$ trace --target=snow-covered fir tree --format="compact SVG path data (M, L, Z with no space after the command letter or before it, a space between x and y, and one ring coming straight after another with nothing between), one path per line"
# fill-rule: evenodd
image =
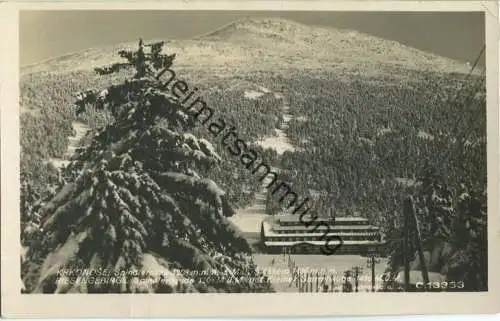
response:
M39 212L41 219L40 229L32 242L23 266L23 279L28 292L58 293L77 292L91 293L180 292L271 292L270 284L257 270L250 257L250 247L226 219L234 213L223 190L213 181L202 177L198 173L219 162L220 158L207 140L197 138L190 131L195 127L194 118L183 109L178 99L165 91L159 76L166 68L170 67L175 55L162 54L163 42L146 45L141 40L137 51L119 51L120 56L127 61L95 70L99 74L109 74L129 67L135 74L120 84L99 90L88 90L79 94L76 103L79 113L89 107L107 109L113 114L114 122L98 131L91 144L78 154L65 171L66 184ZM263 283L252 282L256 277L263 277ZM87 274L77 273L85 270Z

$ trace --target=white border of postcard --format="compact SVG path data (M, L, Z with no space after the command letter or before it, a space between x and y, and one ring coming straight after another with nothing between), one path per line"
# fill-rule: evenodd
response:
M3 39L0 43L1 169L1 274L2 316L13 317L205 317L223 316L244 317L267 316L310 316L414 314L443 314L492 313L500 311L499 274L495 272L500 270L499 255L500 251L499 192L499 140L498 129L499 77L498 72L499 18L498 3L494 1L398 1L213 1L186 1L179 1L118 3L76 2L58 2L14 3L0 4L0 25ZM20 290L20 273L19 154L19 112L18 108L19 92L19 63L18 10L71 10L75 9L139 10L144 9L172 10L297 11L484 11L486 24L487 103L488 171L488 225L489 291L482 293L355 293L347 294L337 293L291 294L287 293L265 294L153 294L130 295L126 294L92 295L85 294L47 295L21 295Z

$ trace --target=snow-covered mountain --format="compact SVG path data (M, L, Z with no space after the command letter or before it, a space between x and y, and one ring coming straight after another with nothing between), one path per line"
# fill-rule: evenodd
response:
M422 70L450 72L467 72L470 68L466 64L415 49L396 42L349 30L311 26L281 19L245 19L234 22L208 34L189 40L167 40L167 50L177 53L178 59L175 68L217 68L219 72L228 72L233 73L237 70L281 70L289 68L296 69L342 69L362 71L380 71L386 66ZM98 48L89 49L82 52L70 54L33 65L22 67L22 74L46 71L61 73L79 70L88 70L97 65L118 61L115 52L125 47L134 48L135 41L128 44L121 44Z

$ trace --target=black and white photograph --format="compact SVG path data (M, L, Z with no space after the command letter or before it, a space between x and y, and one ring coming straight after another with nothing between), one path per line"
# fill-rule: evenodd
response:
M238 294L281 294L343 296L343 301L361 294L403 293L492 292L488 270L489 197L498 198L490 192L487 156L487 135L487 11L311 11L301 10L19 10L19 178L20 270L18 291L22 297L55 294L171 294L163 299L187 294L222 295L222 299Z

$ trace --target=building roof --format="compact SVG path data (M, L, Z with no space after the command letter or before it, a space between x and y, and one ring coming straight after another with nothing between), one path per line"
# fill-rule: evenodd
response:
M326 228L325 227L321 225L319 226L315 229L314 224L310 225L312 226L307 227L303 225L299 226L286 226L274 225L273 224L272 229L276 231L285 231L289 230L298 231L303 231L301 230L310 231L314 230L316 231L325 230ZM361 230L359 231L367 230L376 231L380 230L378 227L371 225L356 226L348 225L333 225L329 226L330 231L339 230Z
M283 215L276 215L276 220L278 220L281 222L300 222L300 215L296 214L287 214ZM369 221L365 218L359 217L335 216L335 221L352 222L366 222ZM318 216L315 220L315 221L320 222L327 222L332 221L332 218L328 217L320 217ZM308 215L303 217L303 220L308 221L312 220L312 216Z

